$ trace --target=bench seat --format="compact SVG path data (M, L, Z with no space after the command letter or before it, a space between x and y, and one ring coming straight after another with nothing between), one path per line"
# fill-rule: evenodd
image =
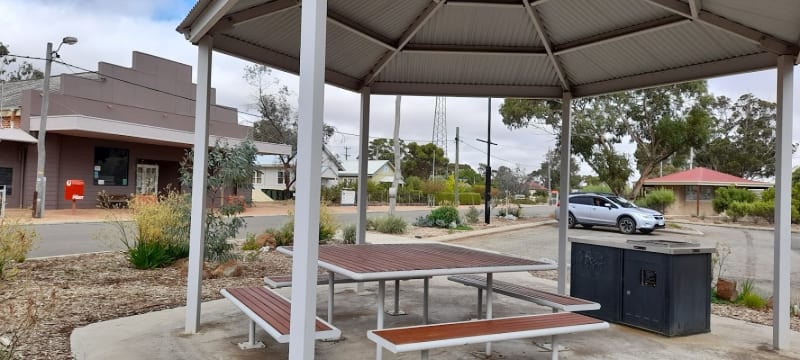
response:
M267 286L274 289L292 286L292 274L277 274L275 275L268 275L264 277L264 281ZM334 279L334 284L347 283L352 283L357 281L340 274L335 274ZM317 279L317 285L329 285L329 274L318 274Z
M600 304L595 302L565 295L562 295L498 280L492 280L492 287L493 292L538 304L543 306L547 306L559 311L569 311L567 312L594 310L600 309ZM478 275L455 275L447 277L449 280L470 286L478 288L480 298L482 296L481 291L486 289L486 277Z
M250 318L250 336L249 343L240 345L240 347L257 347L254 337L254 325L257 324L279 343L288 343L290 338L291 303L288 299L264 287L248 287L244 288L227 288L221 290L221 294L233 303ZM318 317L315 326L315 340L338 339L341 335L341 331Z
M558 335L605 329L610 326L607 322L578 314L566 312L479 320L374 330L368 331L367 337L377 344L393 353L416 351L423 351L423 359L426 355L426 350L438 348L471 344ZM554 352L556 358L558 353Z

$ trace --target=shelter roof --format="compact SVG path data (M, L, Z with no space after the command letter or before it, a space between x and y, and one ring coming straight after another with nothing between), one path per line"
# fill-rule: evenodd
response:
M777 55L798 55L800 32L800 7L794 0L709 0L701 1L659 0L403 0L328 0L326 42L326 82L354 91L368 85L375 94L560 98L564 89L579 97L775 67ZM298 74L300 45L300 1L293 0L199 0L177 29L194 43L207 34L214 34L214 50Z
M696 185L719 186L730 186L760 188L767 188L773 185L768 183L750 180L702 167L695 167L693 169L643 181L645 186L670 185Z

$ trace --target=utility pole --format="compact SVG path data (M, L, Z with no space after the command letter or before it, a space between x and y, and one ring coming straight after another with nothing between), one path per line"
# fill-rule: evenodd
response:
M454 204L457 209L460 203L459 198L459 168L459 127L456 127L455 146L455 168L454 181L455 179L454 186Z
M551 163L550 159L551 155L551 151L549 147L546 154L546 159L548 175L547 180L547 204L552 206L551 201L551 193L552 189L551 180Z
M435 181L435 171L437 151L437 147L442 149L444 151L444 155L447 156L447 136L446 113L446 97L436 97L435 101L435 111L433 127L432 142L435 145L433 155L431 177Z
M346 146L344 147L345 151L345 159L346 161L349 160L349 156L348 151L350 147L348 146Z
M395 166L394 176L391 188L389 190L389 203L390 201L389 215L394 217L395 211L397 194L401 168L400 167L399 133L401 101L401 96L396 96L395 119L393 139L394 155L394 168Z
M487 140L477 139L476 140L487 144L487 162L485 172L485 204L484 209L485 221L486 225L490 223L491 207L490 208L491 194L491 178L490 153L491 145L498 145L495 143L491 142L491 97L489 97L487 105L488 112L487 131Z
M63 44L74 45L78 40L74 37L64 37L56 50L53 52L53 44L48 41L46 49L46 58L45 71L43 80L42 99L39 131L37 140L37 177L35 185L33 204L33 218L41 218L44 214L46 185L45 168L45 140L49 107L49 94L50 78L52 63L54 57L59 58L58 52Z

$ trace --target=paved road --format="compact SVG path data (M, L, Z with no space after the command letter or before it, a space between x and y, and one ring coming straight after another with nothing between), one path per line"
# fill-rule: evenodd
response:
M36 230L40 236L40 240L29 253L28 257L40 257L76 254L114 250L123 250L124 246L120 242L117 227L107 222L93 222L89 223L54 224L36 225ZM269 228L278 228L288 221L288 217L284 215L272 216L245 217L247 226L239 232L238 237L244 237L246 233L259 233ZM523 214L527 216L546 216L552 212L553 207L541 206L528 206L523 209ZM397 213L410 223L420 216L428 214L431 210L417 210L415 211L404 211ZM350 214L335 214L336 220L339 224L356 224L356 214ZM369 212L367 217L374 217L385 215L385 212Z
M596 227L590 230L577 227L569 232L569 237L575 237L601 239L666 239L698 242L703 245L714 247L718 244L730 246L731 253L723 263L723 275L739 280L752 279L762 295L772 294L773 256L773 235L772 231L740 229L727 227L692 225L682 225L700 231L704 235L685 235L657 231L649 235L638 234L634 235L624 235L611 228L604 229ZM455 243L507 253L535 259L540 258L557 259L558 243L557 224L552 224L531 229L455 241ZM800 235L792 234L791 275L792 298L800 298Z

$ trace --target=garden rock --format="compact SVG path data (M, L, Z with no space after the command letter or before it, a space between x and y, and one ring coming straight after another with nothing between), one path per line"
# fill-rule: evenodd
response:
M221 264L217 268L213 270L212 275L215 278L223 278L238 277L242 275L242 268L240 264L235 260L230 260L226 262Z
M734 301L738 298L738 293L736 289L736 281L719 278L716 285L717 293L717 297L724 300L729 301Z

